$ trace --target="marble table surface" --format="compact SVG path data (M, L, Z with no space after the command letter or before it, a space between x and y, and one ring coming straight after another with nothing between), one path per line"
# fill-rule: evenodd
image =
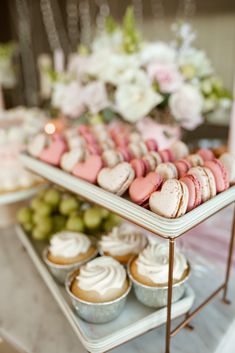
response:
M0 335L14 342L25 351L29 353L84 353L85 350L77 338L63 314L47 288L17 237L13 227L6 230L0 230ZM184 329L177 336L172 339L172 353L230 353L234 352L235 337L235 301L230 306L222 304L220 298L216 298L203 312L194 319L192 323L195 327L192 332ZM114 353L136 353L140 352L151 353L164 353L164 326L113 350ZM235 289L235 281L233 277L230 287L230 297L234 297ZM204 280L203 287L203 292L211 286L212 280Z

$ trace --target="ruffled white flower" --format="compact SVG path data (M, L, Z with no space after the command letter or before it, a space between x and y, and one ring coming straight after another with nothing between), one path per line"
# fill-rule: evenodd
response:
M88 108L91 113L96 114L100 112L102 110L110 106L110 104L108 100L106 89L104 83L98 81L94 81L86 86L84 89L83 94L83 99L85 104Z
M156 62L165 64L168 63L174 63L176 59L176 51L171 47L167 44L163 42L157 42L153 43L147 43L144 47L142 51L140 53L140 57L142 65L146 65L152 62Z
M90 75L95 77L104 82L112 84L117 85L121 82L129 81L130 79L139 68L140 66L140 62L138 56L134 55L130 55L122 54L111 53L106 50L103 50L92 55L92 56L88 70L87 70Z
M134 123L144 117L155 107L162 101L162 96L155 92L147 80L143 79L138 81L122 84L118 87L116 92L115 97L116 110L120 113L123 118L129 122Z
M90 58L89 56L85 56L74 53L72 53L69 57L68 63L68 67L67 69L69 76L73 78L78 80L80 82L82 81L86 73L89 66L89 62Z
M181 69L182 69L183 75L185 72L186 77L189 78L193 78L194 76L203 77L207 76L212 74L213 70L211 63L205 52L194 48L188 48L188 49L181 51L178 58L178 63ZM189 70L192 72L187 75L187 73L190 71Z
M120 52L122 45L122 32L119 30L114 31L114 33L110 34L109 34L105 32L100 35L98 35L94 40L91 47L93 52L98 52L101 50L108 50L111 52Z
M202 115L201 117L203 106L203 98L199 90L195 87L189 84L184 84L178 91L172 94L169 100L169 106L172 114L176 121L180 122L180 125L189 130L193 129L202 122Z
M90 57L89 63L86 69L86 73L91 76L95 78L97 78L103 81L104 81L105 70L107 69L108 65L110 65L110 51L106 49L103 49L92 54Z
M78 83L74 81L67 85L65 91L61 104L61 109L64 114L68 115L73 118L78 118L85 110L85 106L83 96L83 90L81 86Z
M60 109L65 95L66 88L66 84L58 81L53 84L53 87L51 101L53 107L56 108Z

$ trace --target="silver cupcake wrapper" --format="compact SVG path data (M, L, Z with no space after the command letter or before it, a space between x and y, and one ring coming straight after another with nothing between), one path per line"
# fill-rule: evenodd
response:
M67 276L65 284L66 290L70 297L73 306L78 315L83 319L88 322L97 324L102 323L106 323L112 321L118 317L121 313L125 305L127 297L131 289L132 285L131 281L129 280L129 284L128 288L124 294L120 297L112 301L101 303L94 303L85 301L80 299L71 292L71 284L77 275L79 271L75 270Z
M128 275L132 282L134 290L136 297L140 302L146 306L155 308L159 308L163 307L167 305L168 297L168 286L156 287L149 286L142 284L135 279L132 275L130 270L130 266L133 260L133 258L129 263L127 269ZM172 303L178 301L184 294L186 286L186 283L190 275L190 266L189 271L186 277L181 281L174 284L172 290Z
M74 270L77 269L84 264L93 259L98 255L98 249L88 258L82 261L71 264L67 264L62 265L53 263L54 262L49 261L48 256L48 252L49 246L48 246L44 249L43 254L43 259L53 276L59 284L65 285L66 276Z

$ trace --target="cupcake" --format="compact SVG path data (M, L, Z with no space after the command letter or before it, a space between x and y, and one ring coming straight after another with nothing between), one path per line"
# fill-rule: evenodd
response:
M139 301L148 306L158 308L167 305L168 280L169 258L169 249L168 244L151 244L146 247L139 255L130 261L128 269L129 276L133 283L136 296ZM183 296L185 289L185 285L190 273L190 267L184 255L176 249L174 257L173 284L172 303L178 300Z
M111 232L107 235L103 235L99 243L99 250L101 254L113 257L121 263L126 265L133 256L138 254L147 244L147 240L146 236L134 227L128 224L122 224L121 226L113 228Z
M97 255L98 251L96 247L90 238L84 234L80 233L64 231L56 234L51 238L49 247L45 248L43 256L45 261L54 276L59 282L64 284L67 274L72 270L85 263L93 258Z
M106 256L102 256L91 261L69 275L66 281L66 289L72 301L74 307L80 317L89 322L96 323L104 323L115 319L121 312L125 304L127 296L131 288L131 284L127 276L125 268L117 261L111 257Z

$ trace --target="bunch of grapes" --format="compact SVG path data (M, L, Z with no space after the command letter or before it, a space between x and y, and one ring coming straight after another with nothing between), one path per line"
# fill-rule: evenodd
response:
M60 231L65 230L95 235L109 232L114 226L118 225L121 221L119 217L103 208L98 206L92 205L74 195L54 186L51 186L40 191L31 201L30 206L21 208L18 214L18 221L23 227L25 231L32 235L33 238L39 240L45 240L50 238L50 236Z

